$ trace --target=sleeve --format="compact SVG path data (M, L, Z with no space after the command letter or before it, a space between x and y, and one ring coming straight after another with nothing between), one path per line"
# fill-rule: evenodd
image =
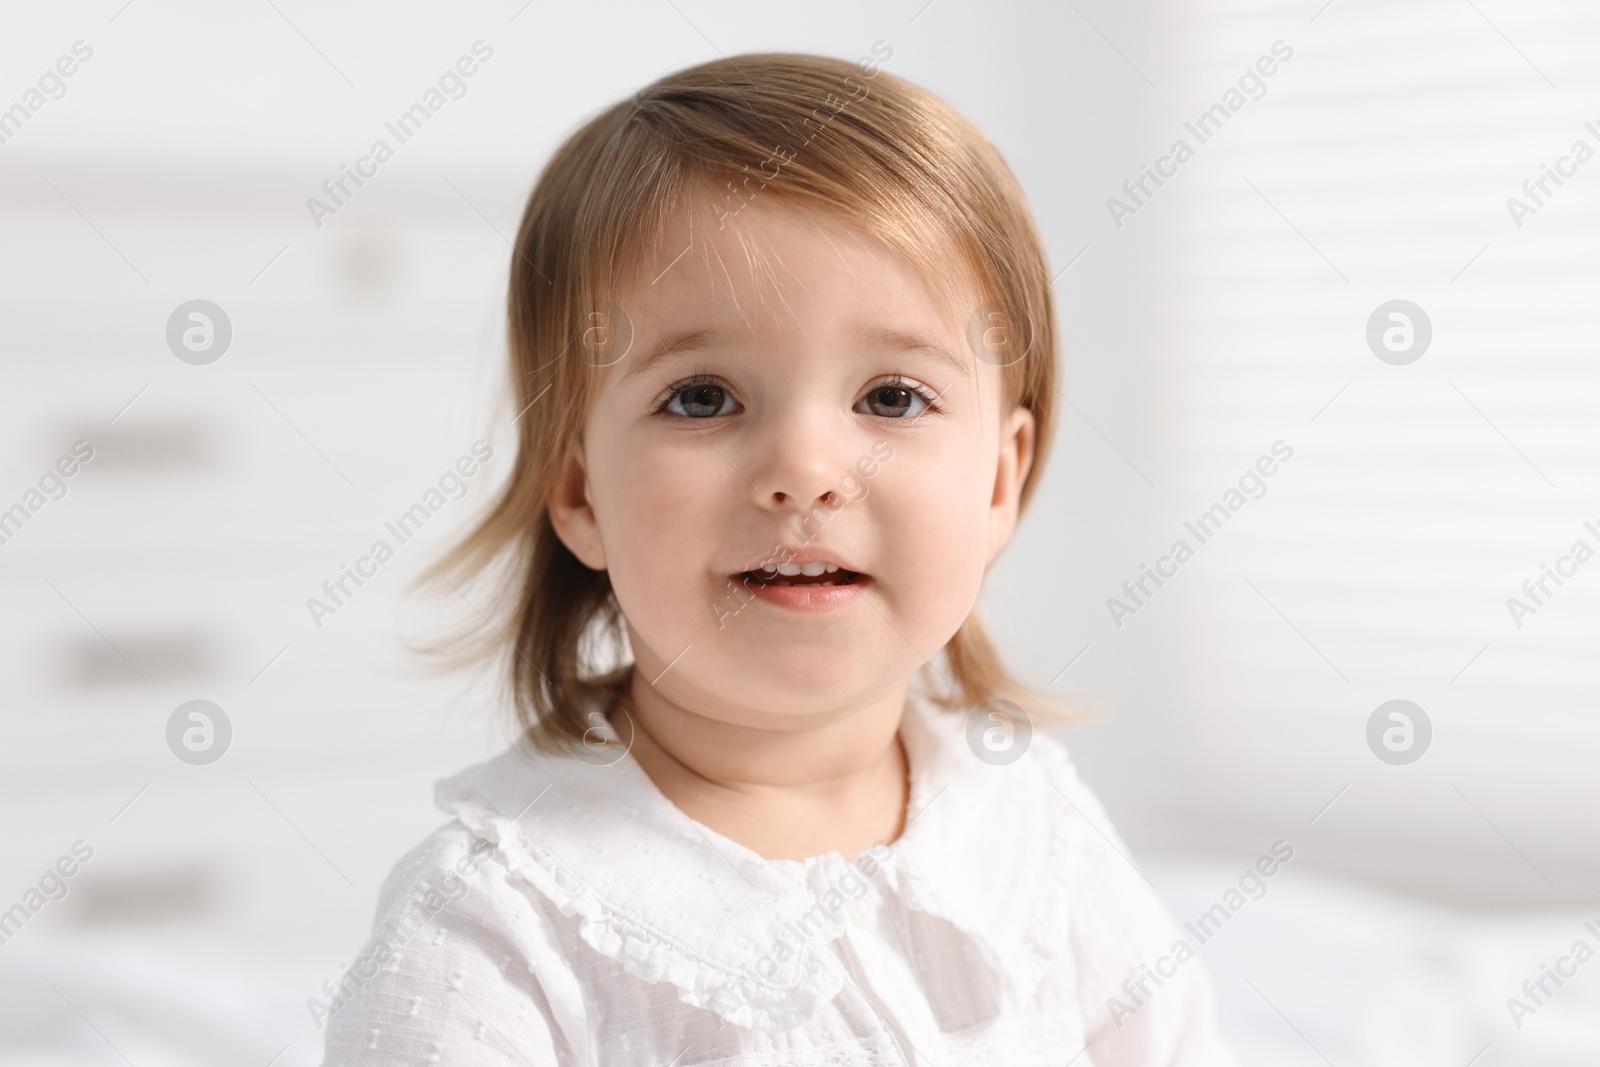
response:
M1238 1067L1215 1030L1213 991L1192 937L1180 930L1151 883L1140 870L1094 794L1080 778L1063 749L1051 777L1067 806L1073 844L1067 873L1071 948L1077 963L1078 999L1089 1050L1096 1067Z
M576 991L541 909L513 884L489 844L455 821L432 834L397 863L382 886L372 934L337 984L330 980L307 1003L313 1017L325 1030L324 1067L439 1063L460 1067L575 1067L586 1060L585 1050L572 1046L570 1001L552 1004L545 985L561 986L563 976Z

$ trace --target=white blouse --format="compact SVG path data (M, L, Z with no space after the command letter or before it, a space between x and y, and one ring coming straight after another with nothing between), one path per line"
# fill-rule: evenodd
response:
M912 775L908 822L899 839L847 860L837 852L797 860L770 860L690 819L658 790L630 753L606 765L536 752L525 744L435 784L436 804L454 817L399 861L382 888L373 935L341 981L308 1005L326 1029L326 1066L427 1064L589 1067L853 1067L857 1065L1144 1067L1234 1067L1213 1030L1211 989L1200 963L1128 853L1059 742L1035 732L1022 758L1001 766L981 760L968 745L967 718L912 698L900 729Z

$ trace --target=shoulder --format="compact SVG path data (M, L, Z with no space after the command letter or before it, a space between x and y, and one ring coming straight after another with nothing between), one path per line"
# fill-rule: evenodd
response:
M1097 794L1083 779L1066 743L1050 733L1039 731L1032 737L1030 753L1043 780L1044 791L1052 804L1072 814L1075 822L1081 822L1086 830L1091 823L1106 823L1106 813Z
M567 1050L558 1010L563 998L551 998L547 988L563 989L564 963L545 912L515 883L491 844L454 818L427 835L396 862L381 886L372 931L350 966L306 1004L315 1022L326 1027L326 1064L384 1064L411 1057L463 1064L558 1063ZM520 1050L508 1046L495 1032L529 1035Z
M380 886L378 907L380 917L386 912L404 908L406 901L427 893L430 889L441 890L447 895L459 895L457 884L461 879L474 877L494 848L456 819L452 819L428 834L396 861Z
M1042 731L1034 736L1029 753L1040 779L1040 791L1050 812L1057 839L1057 875L1073 884L1079 905L1101 897L1121 898L1134 882L1147 891L1152 889L1095 790L1082 778L1066 743Z
M1059 883L1113 841L1120 848L1098 797L1080 775L1066 744L1049 729L1031 721L1022 711L984 713L984 709L949 709L913 702L904 734L911 760L913 785L909 808L919 814L948 792L950 799L939 803L956 809L942 815L942 834L956 835L999 863L1008 850L1023 854L1011 865L1019 876L1025 872Z
M1035 737L1037 764L1048 783L1047 792L1056 808L1061 847L1054 863L1068 916L1066 923L1078 1000L1099 1063L1151 1062L1211 1067L1233 1067L1232 1060L1217 1038L1213 1016L1214 998L1209 978L1194 949L1090 786L1081 779L1065 744L1048 734Z

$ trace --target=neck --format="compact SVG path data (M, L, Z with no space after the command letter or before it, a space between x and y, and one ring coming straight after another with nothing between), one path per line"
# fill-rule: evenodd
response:
M623 705L635 723L632 755L664 795L690 817L767 858L799 859L833 850L850 858L878 841L893 841L903 827L908 790L908 765L898 735L906 699L906 683L846 708L810 713L739 716L718 705L714 716L654 687L635 670Z

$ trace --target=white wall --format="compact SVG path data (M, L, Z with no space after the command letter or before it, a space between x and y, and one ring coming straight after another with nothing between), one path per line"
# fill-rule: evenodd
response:
M1147 845L1251 851L1281 835L1307 844L1311 863L1456 904L1546 907L1594 900L1600 889L1596 782L1600 568L1579 566L1534 614L1514 618L1506 602L1581 539L1600 550L1600 445L1594 346L1600 163L1561 165L1577 172L1518 227L1506 200L1582 141L1600 151L1592 55L1600 14L1576 2L1527 8L1337 2L1332 5L1200 2L1177 8L1164 51L1138 54L1141 26L1103 27L1158 84L1153 90L1125 66L1123 90L1153 103L1100 187L1101 202L1183 138L1195 152L1119 229L1103 210L1066 308L1115 336L1067 356L1069 391L1087 414L1122 407L1124 466L1089 429L1066 454L1098 450L1122 492L1056 495L1008 573L1013 612L1042 578L1067 594L1074 648L1049 651L1041 628L1018 623L1042 669L1093 643L1070 675L1111 693L1118 712L1089 736L1122 756L1121 772L1099 780L1130 813L1129 829ZM1428 755L1408 766L1385 765L1366 746L1367 717L1396 697L1421 705L1435 728ZM1394 366L1375 357L1364 336L1373 309L1396 297L1419 304L1432 320L1433 342L1417 362ZM1206 544L1185 529L1280 440L1294 455ZM1120 628L1104 602L1182 537L1196 554ZM1204 144L1186 128L1277 44L1291 54ZM1108 396L1071 374L1074 365L1125 361L1123 387ZM1090 272L1110 267L1116 296L1102 306ZM1073 541L1079 526L1102 526L1104 540ZM1150 775L1153 755L1172 777Z

